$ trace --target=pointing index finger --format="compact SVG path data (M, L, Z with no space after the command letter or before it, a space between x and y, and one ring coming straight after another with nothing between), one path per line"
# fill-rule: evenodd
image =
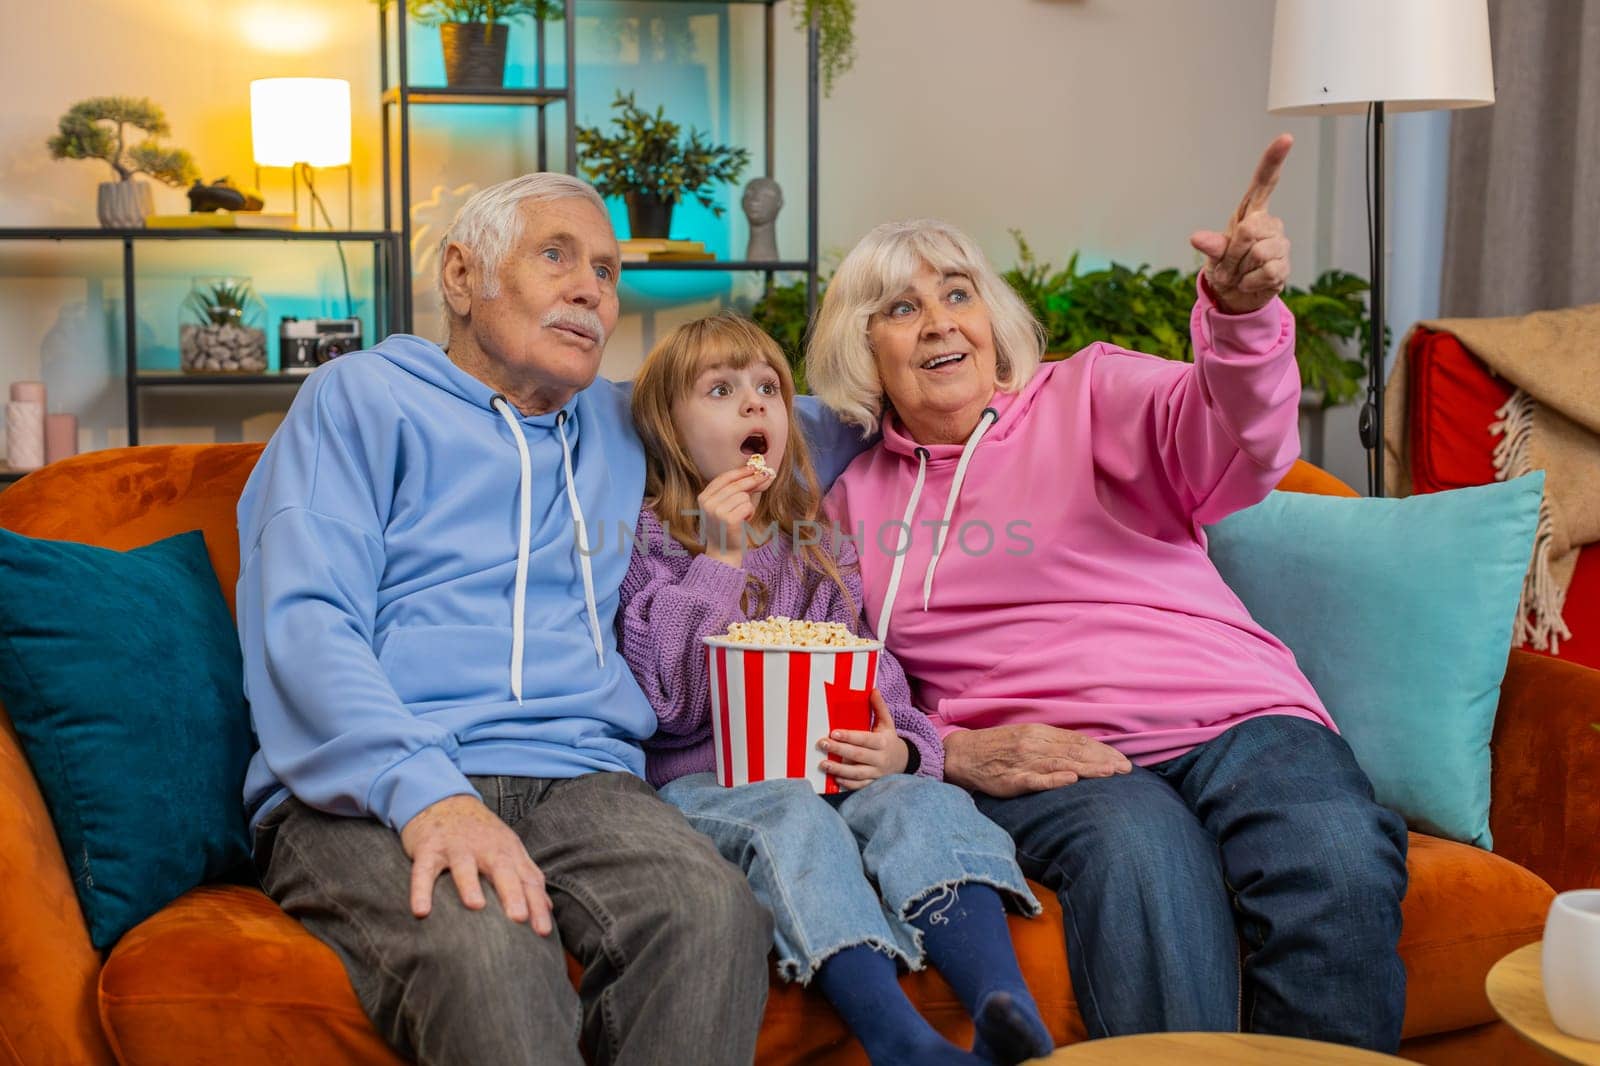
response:
M1293 137L1289 134L1282 134L1273 141L1264 152L1252 177L1250 186L1241 202L1237 216L1241 218L1253 211L1266 209L1271 195L1277 186L1284 164L1293 144Z

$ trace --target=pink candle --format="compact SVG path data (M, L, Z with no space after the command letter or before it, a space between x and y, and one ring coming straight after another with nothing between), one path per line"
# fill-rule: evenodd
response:
M16 402L37 403L42 406L46 404L46 388L44 382L34 381L17 381L10 385L10 400Z
M47 463L53 463L77 454L77 419L74 414L66 413L47 414L45 421L45 459Z

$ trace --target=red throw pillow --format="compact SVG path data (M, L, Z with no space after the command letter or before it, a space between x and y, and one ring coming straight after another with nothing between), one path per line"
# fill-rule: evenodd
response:
M1490 434L1489 426L1498 419L1495 413L1513 393L1511 384L1494 375L1451 334L1417 329L1409 350L1408 373L1413 492L1421 494L1494 482L1493 451L1498 439Z

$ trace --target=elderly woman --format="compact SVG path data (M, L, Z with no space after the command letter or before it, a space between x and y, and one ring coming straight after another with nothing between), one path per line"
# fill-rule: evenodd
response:
M1023 868L1059 895L1076 998L1090 1035L1241 1028L1393 1051L1400 1041L1405 975L1396 951L1406 879L1404 823L1374 801L1371 787L1287 647L1255 623L1207 559L1203 526L1264 498L1298 455L1294 320L1277 296L1289 273L1287 238L1267 204L1292 140L1285 135L1270 145L1225 233L1197 232L1190 241L1207 257L1191 322L1193 365L1094 344L1068 360L1042 365L1040 328L969 238L941 222L890 223L869 233L844 261L828 287L808 355L811 386L840 416L883 439L849 466L829 496L830 512L858 542L868 619L911 676L916 703L934 719L945 744L947 778L974 791L979 807L1013 836ZM851 750L829 741L829 770L849 776Z

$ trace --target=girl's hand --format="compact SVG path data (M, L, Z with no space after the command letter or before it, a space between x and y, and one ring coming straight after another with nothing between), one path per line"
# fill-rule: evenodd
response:
M766 475L746 466L728 471L714 478L698 496L706 554L735 568L742 567L746 542L745 525L755 514L754 493L767 485Z
M908 743L897 734L891 714L880 692L875 688L870 695L874 718L872 731L835 730L826 738L818 742L818 747L832 756L820 763L820 768L837 779L841 787L847 790L856 790L883 776L903 772L909 763Z

